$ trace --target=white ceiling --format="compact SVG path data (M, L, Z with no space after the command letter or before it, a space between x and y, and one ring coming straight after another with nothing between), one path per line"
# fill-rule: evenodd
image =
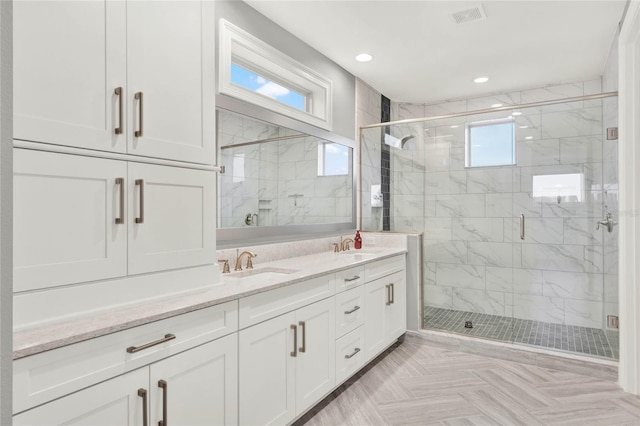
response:
M394 101L422 103L477 96L562 82L571 82L596 78L602 75L607 56L624 10L625 0L583 1L542 1L512 0L472 2L466 1L344 1L340 0L320 1L292 0L285 1L245 0L248 4ZM485 20L456 24L450 14L481 4L487 16ZM373 61L359 64L353 58L362 51L374 55ZM475 84L472 80L479 76L487 76L491 79L486 84Z

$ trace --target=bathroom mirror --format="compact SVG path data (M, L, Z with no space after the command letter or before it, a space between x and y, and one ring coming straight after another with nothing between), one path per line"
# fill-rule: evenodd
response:
M225 168L218 178L217 231L218 246L228 246L246 241L286 239L299 235L336 231L355 228L354 169L353 142L319 129L313 135L291 122L286 126L276 123L279 119L274 113L269 121L217 106L217 131L218 165Z

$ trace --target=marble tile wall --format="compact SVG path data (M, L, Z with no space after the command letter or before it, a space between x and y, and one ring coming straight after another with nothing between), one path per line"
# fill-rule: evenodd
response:
M226 172L220 176L220 199L218 215L221 227L246 227L245 214L257 214L258 226L267 226L347 222L351 221L352 201L352 175L318 177L318 139L314 137L302 137L292 139L221 149L221 164L225 165ZM263 139L290 135L290 130L262 123L258 124L253 120L226 113L219 115L218 144L225 146Z
M391 128L392 135L415 134L404 150L392 149L392 230L400 232L424 232L424 305L572 325L603 328L606 322L606 314L617 311L616 231L610 234L595 228L596 221L602 218L604 204L617 213L617 148L615 142L606 140L606 127L615 125L617 118L616 98L565 103L522 110L515 118L517 165L465 169L465 122L508 116L504 112L422 122L420 126L398 125ZM602 92L602 79L537 88L486 97L427 105L394 103L392 110L396 120L484 109L498 102L506 105L541 101ZM579 174L583 185L577 194L564 194L560 197L533 193L533 180L537 175ZM520 240L519 217L521 213L525 214L525 240ZM365 136L364 159L370 146ZM363 218L368 210L363 196Z

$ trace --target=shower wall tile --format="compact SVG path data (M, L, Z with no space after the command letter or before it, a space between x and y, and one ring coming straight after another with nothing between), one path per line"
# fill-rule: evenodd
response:
M424 194L455 194L466 193L466 172L428 172L424 174Z
M484 266L463 265L445 264L437 264L436 274L438 285L460 288L468 288L485 289L485 270Z
M445 143L437 143L439 144L429 145L425 147L425 162L426 170L433 171L448 171L450 168L450 151L449 144Z
M564 138L560 139L560 156L562 164L585 163L593 163L602 162L603 150L602 135L593 135L589 136L581 136L569 138Z
M602 131L602 107L589 108L567 111L554 112L542 114L541 121L542 133L542 137L546 139L551 138L560 138L587 135L600 135Z
M602 93L602 89L603 85L602 82L602 78L586 81L582 84L584 84L584 95L589 95Z
M437 195L435 202L435 215L439 217L485 217L485 194L462 194L460 195Z
M423 255L426 260L430 262L444 263L467 264L467 260L468 256L467 251L467 244L463 241L448 241L432 240L424 239L424 246Z
M602 302L598 302L582 300L565 299L565 322L572 325L596 328L603 328L603 306Z
M425 203L423 195L414 195L394 194L391 198L391 207L393 216L418 216L425 217Z
M513 190L512 179L512 172L510 168L490 168L485 169L472 169L467 171L467 193L495 193L512 192Z
M470 111L480 110L492 108L492 105L497 104L501 104L504 106L517 105L521 103L521 97L520 92L509 92L511 93L500 94L489 96L474 98L467 100L467 110Z
M505 294L501 292L496 292L472 289L453 288L453 309L501 316L505 314Z
M513 211L514 194L510 193L489 193L485 195L486 203L485 213L487 217L500 217L509 218L513 217Z
M576 273L557 271L550 271L548 270L543 272L544 281L543 286L543 295L553 297L559 297L600 302L603 301L603 274L597 274Z
M468 242L468 263L471 265L480 265L502 267L513 267L513 244L509 243L475 242Z
M513 242L520 244L531 244L535 243L550 244L563 244L563 219L559 218L538 218L532 217L530 218L525 216L525 240L520 239L520 218L512 219Z
M453 290L451 287L447 287L436 285L424 285L424 304L427 306L432 306L436 307L449 309L453 309Z
M423 277L427 285L436 285L436 273L437 263L423 261Z
M416 172L400 172L392 171L391 176L392 194L413 195L422 195L424 192L423 185L424 173Z
M584 86L583 82L579 82L570 84L552 85L541 88L537 88L529 90L525 90L521 91L521 103L529 103L545 101L573 97L582 96L584 93Z
M618 283L619 278L617 274L604 274L604 301L608 303L613 303L617 304L619 302Z
M594 245L603 245L603 229L601 226L600 230L596 230L595 222L599 219L575 218L564 218L564 243L567 244Z
M491 291L498 291L506 293L511 293L513 290L513 268L508 268L492 267L488 266L486 269L486 275L485 279L486 285L486 290Z
M603 327L606 327L607 317L608 315L619 316L619 304L617 303L604 303L604 308Z
M503 242L504 238L503 219L495 218L454 218L452 222L452 238L456 240L495 242Z
M407 233L421 232L424 227L425 218L421 216L419 217L414 216L412 217L401 216L396 217L391 217L391 223L392 229L397 232L409 232Z
M429 105L425 105L425 109L424 111L426 117L431 117L450 114L454 113L467 112L467 100L461 100L459 101L452 101Z
M465 147L450 147L450 158L449 167L451 171L459 171L465 169Z
M560 141L557 139L553 139L549 140L544 140L529 142L518 142L516 145L517 166L533 166L552 165L560 163Z
M431 240L452 240L452 218L429 218L424 224L424 238Z
M594 251L589 247L574 245L536 244L522 244L522 264L524 268L577 272L598 273L602 271L602 260L598 258L600 253Z
M513 268L513 293L521 295L543 295L543 270Z
M436 215L436 195L425 195L423 196L424 200L424 208L423 213L425 218L435 217Z
M400 120L417 118L421 118L425 117L425 104L400 103L396 103L395 111L397 115L394 119L396 120Z
M513 314L515 318L527 319L532 320L556 323L563 324L565 318L564 299L555 297L550 297L533 295L513 294Z

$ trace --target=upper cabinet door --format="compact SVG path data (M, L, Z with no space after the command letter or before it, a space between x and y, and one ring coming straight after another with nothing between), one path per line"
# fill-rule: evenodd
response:
M127 102L120 103L120 97L124 96L126 77L126 39L125 6L123 1L34 1L20 0L14 2L14 138L24 140L72 146L100 150L124 152L126 148L126 133L116 134L116 129L125 125L120 120L120 104L124 109ZM122 88L121 95L115 94L118 87ZM127 115L122 111L123 122Z
M125 276L127 271L126 175L126 162L21 149L14 149L14 292L24 291Z
M129 182L128 274L135 274L213 264L215 258L215 213L214 209L215 191L215 177L214 172L128 162Z
M214 164L215 112L215 59L215 21L212 1L129 1L127 5L127 36L128 98L129 114L128 151L132 154L190 162Z

